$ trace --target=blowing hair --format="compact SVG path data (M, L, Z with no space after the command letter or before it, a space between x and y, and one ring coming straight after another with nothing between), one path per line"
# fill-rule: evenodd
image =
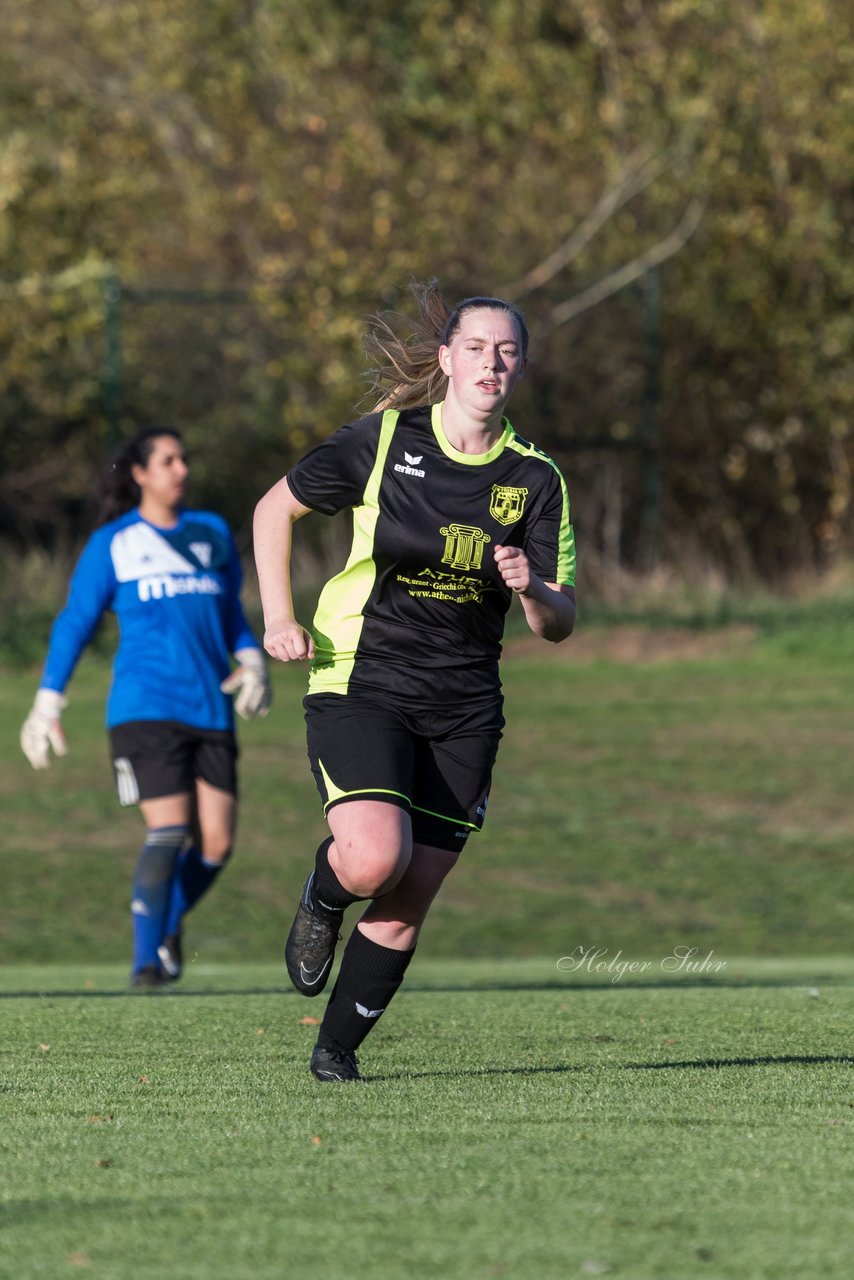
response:
M366 353L377 362L369 374L369 395L378 397L373 410L404 409L432 403L444 398L449 380L438 364L438 348L448 344L459 331L463 314L471 310L484 309L502 311L512 316L518 328L523 358L527 355L529 336L523 315L515 305L497 298L476 296L464 299L451 309L443 298L436 279L426 283L412 282L409 288L418 303L419 315L414 321L394 311L381 312L371 318L365 340Z
M125 514L139 504L141 492L133 477L132 471L135 466L146 467L154 448L154 441L165 436L182 443L182 437L177 429L166 426L152 426L143 429L119 448L115 454L104 481L99 524L104 524Z

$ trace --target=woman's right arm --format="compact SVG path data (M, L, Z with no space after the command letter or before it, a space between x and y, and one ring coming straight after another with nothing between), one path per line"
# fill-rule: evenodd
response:
M64 692L82 652L92 637L104 612L110 605L116 583L108 542L97 531L87 543L71 578L66 605L54 622L41 681L33 706L22 727L20 741L22 749L34 768L45 769L49 766L50 748L58 755L65 755L67 749L60 721L66 702Z
M312 635L296 621L294 615L291 587L290 561L293 523L311 511L294 497L284 477L265 494L256 506L253 525L254 551L265 625L264 648L271 657L282 662L315 657Z

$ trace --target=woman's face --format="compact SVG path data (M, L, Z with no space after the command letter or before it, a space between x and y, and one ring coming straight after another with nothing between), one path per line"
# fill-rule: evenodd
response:
M152 443L152 449L145 466L133 466L132 475L141 492L141 500L151 502L174 509L182 503L189 471L184 448L180 441L169 435L155 437Z
M487 307L465 311L461 317L460 328L448 344L439 348L439 365L449 379L449 393L476 418L490 419L501 413L513 390L524 372L526 361L522 354L521 337L514 316L504 311Z

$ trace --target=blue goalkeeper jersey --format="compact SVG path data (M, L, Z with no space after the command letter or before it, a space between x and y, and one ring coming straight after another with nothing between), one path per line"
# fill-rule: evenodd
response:
M219 686L230 670L229 656L239 649L259 647L244 614L239 597L243 574L236 546L228 524L214 512L182 511L174 529L154 527L135 510L97 529L86 544L71 579L66 606L54 622L41 687L62 692L104 612L111 609L118 621L119 637L106 713L108 727L132 721L168 720L212 730L233 729L232 697L222 693Z

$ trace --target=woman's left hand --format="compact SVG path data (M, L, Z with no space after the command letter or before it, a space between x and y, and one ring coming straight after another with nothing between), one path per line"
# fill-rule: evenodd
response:
M574 628L576 609L574 587L545 582L532 571L527 555L521 548L496 544L494 551L495 563L505 584L518 595L529 626L533 633L551 642L558 642L569 636Z
M531 583L531 572L528 558L522 548L497 544L494 550L494 561L506 586L518 593L523 593L529 590Z

